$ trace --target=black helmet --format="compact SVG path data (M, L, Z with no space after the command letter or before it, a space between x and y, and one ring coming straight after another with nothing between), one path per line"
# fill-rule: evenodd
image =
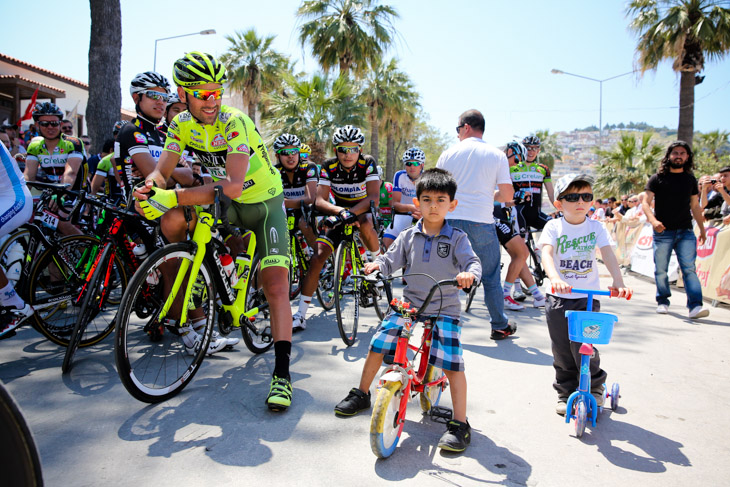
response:
M524 138L522 142L524 146L540 146L541 142L539 138L535 135L529 135Z
M63 119L64 114L61 110L55 103L49 102L43 102L45 103L36 104L33 110L32 116L34 121L38 123L38 119L42 116L47 115L57 116L59 119L59 121Z

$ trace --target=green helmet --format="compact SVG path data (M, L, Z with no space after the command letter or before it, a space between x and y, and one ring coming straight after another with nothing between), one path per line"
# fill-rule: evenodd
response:
M176 85L182 87L191 87L211 83L223 84L227 80L224 66L210 54L194 51L186 54L175 62L173 68L173 79Z

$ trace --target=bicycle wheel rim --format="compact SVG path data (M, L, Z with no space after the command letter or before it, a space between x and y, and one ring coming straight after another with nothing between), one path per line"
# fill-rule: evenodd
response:
M343 341L347 346L351 346L354 342L356 338L359 315L360 297L359 280L352 279L351 275L355 273L356 259L352 259L352 268L348 271L346 267L346 258L352 247L350 242L343 242L338 246L335 261L335 277L334 281L335 293L335 305L338 327L340 335Z
M166 326L158 320L165 296L155 292L155 287L163 286L162 280L155 284L148 283L148 276L159 276L176 275L173 267L184 260L193 261L193 246L188 243L170 244L155 252L137 269L122 299L115 340L115 354L118 372L125 387L136 399L151 403L163 401L177 394L189 383L200 368L210 342L214 322L215 288L210 270L204 261L194 283L190 306L202 308L206 317L205 329L200 334L200 340L196 347L187 348L186 343L191 337L183 338L179 326ZM137 300L154 299L157 294L156 312L140 318L135 309ZM181 286L180 293L185 291Z
M264 306L258 313L250 318L242 318L248 321L241 324L241 329L244 342L250 351L257 354L262 353L270 349L274 344L271 329L270 311L263 290L260 286L260 260L258 256L255 256L251 267L254 271L250 275L246 290L246 311L260 306Z

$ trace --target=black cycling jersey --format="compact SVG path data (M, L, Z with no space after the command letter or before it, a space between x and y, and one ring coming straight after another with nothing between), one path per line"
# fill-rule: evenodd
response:
M353 168L349 171L344 169L336 157L327 159L322 165L319 184L325 186L329 186L332 194L334 197L336 205L349 208L354 206L367 196L366 183L372 181L381 181L378 174L376 161L371 155L362 155Z
M131 174L135 167L132 159L134 155L145 152L149 153L156 162L160 158L164 144L165 136L154 124L142 118L138 117L122 127L115 142L114 153L116 170L119 172L125 194L127 196L136 183L142 182L143 178L136 178Z
M290 182L286 171L283 167L278 166L281 176L284 194L286 199L302 199L305 195L305 187L308 182L318 182L317 169L316 165L310 162L302 162L294 168L292 181Z

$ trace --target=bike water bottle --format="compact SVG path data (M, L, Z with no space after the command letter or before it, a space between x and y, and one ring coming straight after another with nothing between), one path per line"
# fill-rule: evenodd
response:
M239 253L236 257L235 265L236 271L236 283L232 286L237 289L240 289L243 284L248 276L243 274L250 272L249 271L251 263L251 258L248 254L244 253Z
M146 246L142 243L135 245L132 250L133 254L137 257L140 263L144 262L148 255L146 250Z

